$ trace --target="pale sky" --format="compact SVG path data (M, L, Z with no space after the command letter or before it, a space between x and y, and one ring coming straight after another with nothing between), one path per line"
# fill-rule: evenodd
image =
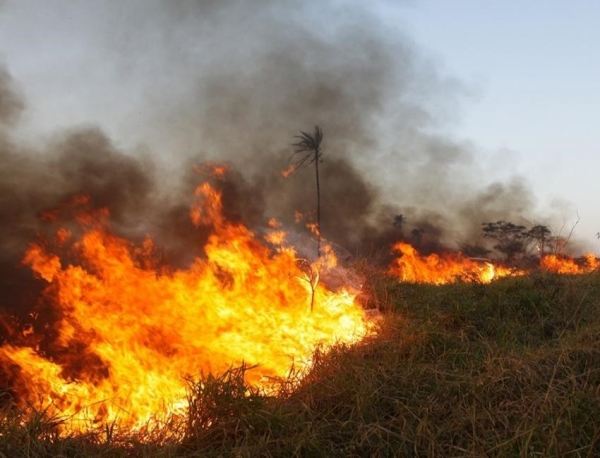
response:
M598 207L600 188L600 25L600 2L593 0L518 0L499 1L457 0L420 0L392 9L394 18L446 74L453 75L464 83L472 94L464 102L455 125L448 129L455 136L472 141L478 149L491 153L505 153L506 160L513 163L516 170L528 180L541 203L567 209L568 226L574 223L579 212L580 221L574 232L596 252L600 252L600 242L596 241L594 234L600 230L600 211Z
M543 214L556 213L564 223L563 235L580 218L574 233L592 249L600 253L600 242L594 236L600 229L600 215L596 203L599 188L600 154L600 0L509 0L505 1L457 0L379 0L381 19L392 33L397 30L399 40L411 40L420 58L430 63L442 77L454 82L457 101L440 110L445 120L438 127L446 136L468 146L482 161L482 167L495 176L520 175L528 182ZM15 135L34 140L77 124L94 123L100 125L119 146L132 147L143 136L152 143L152 130L136 136L136 128L141 127L145 99L161 100L161 90L184 94L186 87L171 83L177 75L171 74L169 67L156 72L155 64L141 52L143 47L172 55L174 51L152 33L157 23L145 23L146 3L139 3L139 29L133 28L128 36L110 37L111 25L120 21L118 2L110 2L111 9L103 8L104 2L21 0L0 0L0 64L8 69L27 99L28 109ZM120 60L109 47L121 48L137 58ZM169 39L188 33L194 29L169 30ZM175 57L185 61L190 55L175 51ZM160 1L147 2L149 9ZM139 40L147 33L151 41Z

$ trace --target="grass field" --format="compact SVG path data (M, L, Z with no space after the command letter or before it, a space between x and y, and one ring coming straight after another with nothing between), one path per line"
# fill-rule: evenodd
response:
M95 434L66 437L56 434L56 419L46 418L43 412L28 420L8 406L0 419L0 456L131 457L305 456L309 457L470 456L600 456L600 273L571 276L538 273L530 276L505 278L488 285L461 283L443 286L400 284L372 273L365 287L370 296L369 303L382 311L378 334L353 347L336 347L329 353L315 352L313 369L298 382L297 375L281 381L281 392L277 397L261 393L244 384L244 374L250 367L232 368L229 372L190 383L190 415L161 430L137 434L121 434L110 426Z

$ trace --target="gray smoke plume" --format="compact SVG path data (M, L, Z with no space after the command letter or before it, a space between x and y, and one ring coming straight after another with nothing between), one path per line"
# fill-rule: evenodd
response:
M408 38L382 21L374 2L243 0L196 1L136 0L75 3L67 1L40 2L35 12L9 0L0 14L0 28L17 33L29 25L31 38L26 51L53 61L53 51L57 65L49 65L29 94L28 87L18 88L7 69L0 69L0 187L1 291L23 291L23 270L18 263L28 243L47 229L40 217L44 211L65 207L74 194L89 195L92 208L109 207L115 231L136 241L150 233L164 251L165 261L179 266L201 250L205 235L190 223L188 213L194 187L201 178L192 167L207 160L230 163L231 170L219 185L223 192L227 217L260 229L269 217L277 217L288 229L294 227L294 211L300 211L309 222L314 215L316 201L313 169L302 169L285 179L281 174L293 152L294 135L319 125L325 133L322 168L322 235L351 252L388 251L394 239L418 237L432 249L456 246L479 235L481 223L489 221L535 219L535 200L522 178L500 183L482 175L483 168L474 149L444 136L438 128L461 94L460 83L439 74ZM60 113L53 134L36 136L35 121L52 125L49 113ZM401 214L406 218L403 227L393 227L394 216ZM27 123L16 123L24 109L29 115ZM17 16L24 27L4 23ZM10 306L12 295L3 294L5 305Z
M323 235L352 250L359 244L376 244L383 233L386 241L393 236L392 219L395 213L408 214L406 230L428 226L426 237L435 238L437 244L456 247L463 237L471 239L482 223L500 218L511 220L533 219L535 202L526 184L490 183L491 178L481 177L481 168L474 150L434 132L439 119L460 93L460 84L437 73L409 39L383 25L373 6L360 3L281 1L244 2L231 0L216 2L152 2L143 16L119 13L119 17L110 16L112 37L104 42L107 49L121 49L118 53L105 52L126 77L139 79L147 97L139 100L142 107L144 140L173 156L231 161L258 192L260 188L266 214L291 224L295 209L309 216L315 212L314 178L311 170L301 170L286 180L278 176L292 153L293 136L318 124L325 132L323 172Z
M23 98L15 84L11 76L6 69L0 67L0 126L8 126L15 123L25 106Z

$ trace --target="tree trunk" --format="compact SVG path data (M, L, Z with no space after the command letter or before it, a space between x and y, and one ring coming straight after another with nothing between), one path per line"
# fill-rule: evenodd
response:
M320 191L319 168L318 166L319 162L319 149L315 149L315 158L316 178L317 200L317 257L319 258L321 255L320 247L321 243L321 219L320 196Z

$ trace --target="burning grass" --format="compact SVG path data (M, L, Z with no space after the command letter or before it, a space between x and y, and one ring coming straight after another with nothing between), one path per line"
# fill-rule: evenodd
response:
M261 236L225 216L219 190L206 181L195 189L197 201L188 216L206 235L199 254L184 268L162 264L151 238L136 243L111 231L108 208L85 209L89 199L81 197L43 217L60 225L51 236L31 244L22 261L45 283L29 324L2 318L6 330L0 350L0 380L5 390L0 398L0 452L7 456L246 456L535 455L596 454L600 424L598 331L600 327L600 286L597 259L591 255L579 261L545 256L536 272L518 271L455 253L421 255L412 246L399 242L394 246L399 255L386 274L372 256L355 262L350 270L337 265L333 247L323 247L316 262L300 258L275 220ZM212 180L222 180L227 168L212 168ZM381 314L373 321L369 309Z
M0 449L7 456L434 456L596 456L600 451L600 274L559 275L540 272L533 275L501 279L488 285L459 283L449 285L403 284L374 276L366 277L386 305L378 333L359 344L334 346L329 352L316 351L308 374L292 374L279 380L279 394L267 393L248 383L247 374L258 369L244 365L188 382L188 413L175 430L172 424L151 431L121 434L108 428L91 434L58 436L55 422L43 412L26 419L7 405L0 429Z
M155 245L148 239L139 246L111 233L104 218L108 211L93 215L77 214L83 225L78 236L61 227L52 240L32 244L23 260L47 285L42 294L55 317L51 326L34 325L28 332L14 332L18 337L0 347L0 380L8 388L21 409L30 412L34 418L39 411L60 419L57 428L61 434L90 433L108 426L117 430L145 433L173 425L193 405L186 402L186 380L201 373L220 374L233 364L254 364L256 369L245 372L249 386L270 390L274 380L284 376L292 365L301 369L309 367L314 346L355 342L369 332L363 310L346 289L332 290L303 270L293 248L282 244L271 246L243 225L226 220L222 213L221 194L206 182L197 188L198 204L192 207L190 214L195 224L211 226L211 232L202 257L197 257L189 268L173 270L155 264L153 254ZM335 268L335 258L323 255L314 263L305 262L311 273ZM271 245L284 236L270 237Z

